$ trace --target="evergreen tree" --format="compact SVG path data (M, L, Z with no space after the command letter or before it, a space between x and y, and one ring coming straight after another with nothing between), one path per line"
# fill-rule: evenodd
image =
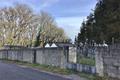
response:
M88 41L90 44L93 40L94 41L97 43L103 43L103 41L104 41L109 44L111 44L113 39L114 39L114 43L116 43L120 42L120 14L119 16L120 12L120 0L99 0L97 4L96 5L95 9L93 13L89 13L91 14L87 17L87 21L82 23L81 29L79 34L78 35L78 43L83 42L83 44L86 40L87 38L88 40Z

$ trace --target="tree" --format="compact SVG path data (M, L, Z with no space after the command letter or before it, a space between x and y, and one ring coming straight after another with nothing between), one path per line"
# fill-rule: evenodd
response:
M63 29L62 28L58 28L54 20L48 13L41 11L38 17L39 17L39 21L38 19L39 23L38 21L39 24L38 29L39 27L38 32L38 34L36 35L38 35L36 39L35 43L36 47L37 45L41 45L43 47L45 43L50 42L62 42L67 41L68 38L67 37L65 34Z
M4 8L0 10L0 12L1 16L0 14L1 19L0 24L1 24L0 28L1 26L1 30L4 30L1 35L1 38L2 37L4 38L4 42L6 42L3 44L18 45L26 45L28 40L29 40L30 34L29 36L29 31L33 26L32 20L34 16L31 9L27 6L25 5L19 5L19 4L14 7L15 8L10 7ZM3 37L2 35L3 33L4 35Z
M89 43L92 43L90 42L94 41L99 44L103 43L103 41L104 41L109 44L111 44L114 37L114 43L116 43L120 42L120 26L119 28L120 22L119 23L120 19L120 0L98 0L98 4L97 2L94 12L88 16L86 21L85 21L84 25L82 24L81 30L79 34L78 35L78 39L79 43L81 42L85 42L85 40L86 42L85 37L87 38Z
M40 12L40 14L34 14L32 10L29 6L22 4L18 4L13 7L9 7L1 8L0 11L0 36L1 46L5 44L14 45L31 46L37 46L41 45L43 47L46 42L62 42L67 40L68 39L65 34L63 29L59 28L55 22L51 15L50 15L46 12Z

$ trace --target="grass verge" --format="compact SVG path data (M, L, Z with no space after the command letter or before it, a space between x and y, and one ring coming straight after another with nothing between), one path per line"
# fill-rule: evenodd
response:
M82 58L80 58L78 63L86 65L95 66L95 60L93 59L81 57Z

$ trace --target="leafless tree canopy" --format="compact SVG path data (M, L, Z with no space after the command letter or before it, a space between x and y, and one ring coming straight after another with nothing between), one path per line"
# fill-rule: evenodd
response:
M62 42L67 41L68 38L66 36L63 29L59 28L58 27L53 18L48 13L44 12L41 11L39 14L34 14L31 8L30 8L26 5L21 4L17 4L17 5L13 7L9 7L1 8L0 11L0 43L1 41L0 46L1 46L5 44L14 45L22 45L24 46L29 45L33 45L35 41L36 37L39 31L40 36L39 40L42 42L38 45L42 45L47 42ZM41 31L38 30L42 29L41 30Z

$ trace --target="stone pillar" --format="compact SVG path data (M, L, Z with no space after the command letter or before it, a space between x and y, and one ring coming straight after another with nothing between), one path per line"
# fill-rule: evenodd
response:
M96 50L95 52L95 56L96 66L96 73L100 76L104 76L103 68L104 70L103 65L103 60L101 51Z
M77 61L77 56L76 47L69 47L69 62L76 63Z

